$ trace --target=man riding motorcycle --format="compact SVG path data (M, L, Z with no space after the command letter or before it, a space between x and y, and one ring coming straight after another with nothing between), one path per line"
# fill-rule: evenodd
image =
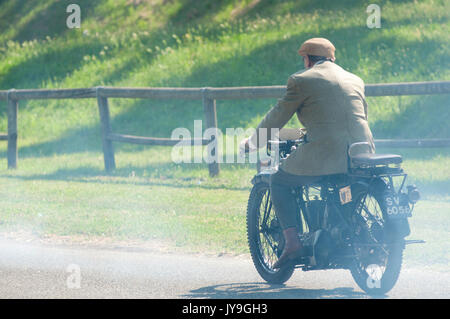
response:
M295 217L298 207L295 196L292 192L292 187L311 184L320 180L324 175L343 174L348 173L348 147L354 142L369 142L369 147L352 150L352 155L362 152L375 152L372 134L367 122L367 105L364 93L364 82L357 76L335 64L335 46L326 38L312 38L303 43L298 52L303 57L305 69L290 76L288 80L286 93L267 114L258 126L255 134L243 141L244 149L250 150L265 146L265 142L261 138L260 130L265 129L267 138L271 139L271 129L281 129L291 118L296 113L300 122L307 131L307 143L299 146L280 166L277 172L271 176L270 184L272 201L285 238L285 244L282 254L273 267L276 270L292 260L305 255L304 250L298 236L298 223Z

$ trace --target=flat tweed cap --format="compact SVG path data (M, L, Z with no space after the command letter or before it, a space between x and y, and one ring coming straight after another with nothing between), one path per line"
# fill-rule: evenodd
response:
M304 56L308 55L321 56L327 57L333 61L335 60L335 48L333 44L328 40L324 38L311 38L303 43L298 51L299 55Z

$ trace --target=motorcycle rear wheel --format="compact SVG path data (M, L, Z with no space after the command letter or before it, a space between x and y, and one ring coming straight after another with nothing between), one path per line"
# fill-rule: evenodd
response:
M357 256L350 270L353 278L359 287L367 293L371 295L384 295L392 289L398 280L401 269L403 257L404 243L403 238L399 238L393 242L386 243L386 239L390 237L385 226L386 220L386 214L380 193L370 194L366 196L360 195L357 201L356 207L360 207L354 216L354 221L356 224L356 233L359 239L359 245L354 244L354 251Z
M263 279L269 283L274 284L282 284L290 278L295 270L294 266L289 265L276 270L272 268L274 263L277 261L282 252L284 245L284 240L281 226L280 226L270 199L270 188L268 184L260 181L253 186L249 199L247 209L247 235L250 252L255 268Z

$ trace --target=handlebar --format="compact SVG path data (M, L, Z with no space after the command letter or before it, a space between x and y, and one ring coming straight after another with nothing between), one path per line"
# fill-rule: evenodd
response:
M277 135L278 140L268 140L266 144L266 151L269 156L271 152L275 145L277 146L278 150L278 155L282 158L286 158L295 148L297 146L308 142L306 134L306 130L302 128L282 128ZM255 149L250 150L248 144L248 138L241 143L240 150L241 154L247 155L250 152Z
M278 152L281 159L285 158L294 150L295 150L298 145L302 144L307 143L306 136L306 134L303 138L292 140L269 140L267 143L267 155L271 156L270 155L270 154L274 145L278 146Z

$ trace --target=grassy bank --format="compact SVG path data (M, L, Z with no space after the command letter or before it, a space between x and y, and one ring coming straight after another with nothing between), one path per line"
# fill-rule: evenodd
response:
M449 7L447 1L382 1L382 26L379 30L366 28L366 4L361 1L323 1L318 4L311 1L202 1L203 5L194 5L194 1L153 1L151 6L147 1L78 1L83 12L81 29L68 29L65 25L67 1L44 0L37 5L29 1L11 0L0 3L2 30L0 34L0 89L21 88L70 88L103 85L124 86L184 87L274 85L285 84L288 76L303 67L296 50L305 39L315 36L331 38L337 48L337 63L361 77L368 83L444 80L449 79ZM21 147L36 146L45 154L67 152L66 139L71 139L71 149L78 151L97 150L93 143L98 133L94 128L98 117L94 101L63 100L59 101L21 101L19 127ZM434 96L369 98L370 123L377 138L416 137L449 137L448 95ZM111 101L113 109L113 126L125 132L150 136L168 136L175 127L192 127L194 120L203 118L201 105L195 101L118 100ZM255 126L276 100L218 101L218 123L220 128ZM5 103L0 103L0 131L6 131Z

